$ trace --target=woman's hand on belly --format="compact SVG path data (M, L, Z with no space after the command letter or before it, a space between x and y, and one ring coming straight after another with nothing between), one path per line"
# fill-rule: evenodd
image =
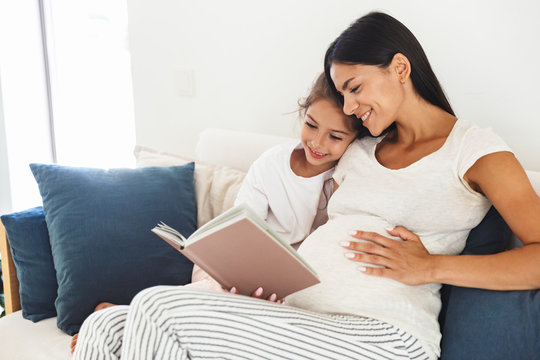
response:
M433 260L434 256L430 255L422 243L419 237L402 226L398 226L393 229L385 229L391 235L401 238L404 241L397 241L373 232L356 231L350 233L354 238L370 242L348 241L340 243L344 248L356 251L344 254L349 260L381 266L377 267L359 266L358 270L368 275L379 276L393 279L408 285L419 285L434 282L432 281L433 265Z

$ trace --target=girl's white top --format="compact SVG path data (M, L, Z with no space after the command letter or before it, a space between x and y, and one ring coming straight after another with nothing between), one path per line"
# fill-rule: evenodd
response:
M302 148L302 144L292 143L278 145L264 152L250 167L235 201L235 205L246 203L279 234L281 238L291 244L298 243L304 239L317 227L326 221L326 197L323 193L323 186L330 186L330 192L326 191L331 196L332 181L326 181L331 179L334 168L316 176L307 178L296 175L291 169L290 164L291 155L294 149Z
M339 242L356 240L347 234L351 230L373 231L390 237L384 228L402 225L417 234L431 254L458 255L463 249L470 230L480 223L491 205L485 196L472 190L462 177L481 156L500 151L511 151L505 143L489 129L483 129L463 120L457 120L442 148L401 169L391 170L381 165L375 157L375 147L384 137L358 139L350 146L336 167L333 177L340 186L331 199L328 206L329 221L311 234L300 246L299 252L316 271L321 279L321 283L286 297L286 304L321 312L362 315L382 320L401 328L419 339L432 360L440 355L439 343L441 336L437 319L441 306L439 290L440 284L409 286L390 279L365 275L356 268L361 264L346 259L344 254L351 251L340 247Z

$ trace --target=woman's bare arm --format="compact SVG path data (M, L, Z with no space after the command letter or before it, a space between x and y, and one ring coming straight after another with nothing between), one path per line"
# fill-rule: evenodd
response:
M540 198L536 193L522 167L512 153L506 152L499 152L482 157L466 172L465 178L473 189L482 193L488 198L523 244L523 247L494 255L480 256L441 257L435 260L435 274L436 281L458 285L503 290L540 288Z

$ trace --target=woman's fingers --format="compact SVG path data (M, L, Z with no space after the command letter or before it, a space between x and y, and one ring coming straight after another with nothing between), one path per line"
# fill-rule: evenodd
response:
M381 246L387 247L391 247L395 242L395 240L393 240L377 233L373 232L369 232L358 230L354 230L349 232L350 235L355 238L372 242ZM391 229L387 229L388 232Z
M430 282L429 275L434 260L422 243L418 235L401 226L385 229L389 234L395 237L398 237L404 241L398 241L373 232L355 231L350 233L354 238L366 241L344 241L339 244L352 252L345 252L345 257L353 261L361 262L366 264L382 266L382 267L359 266L358 270L369 275L391 278L410 285L416 285Z
M390 278L391 279L398 280L399 282L396 271L386 268L380 268L372 267L362 266L358 268L361 272L367 275L382 277Z
M392 229L388 228L386 230L390 235L394 236L399 237L403 240L408 241L420 241L420 239L417 235L406 228L402 226L397 226L393 228Z
M369 264L387 267L392 267L392 260L386 257L382 256L363 253L345 253L345 257L350 260Z
M340 245L345 248L350 250L372 254L374 254L385 257L391 258L394 251L393 249L382 246L378 244L371 243L365 242L351 241L346 242L341 242Z

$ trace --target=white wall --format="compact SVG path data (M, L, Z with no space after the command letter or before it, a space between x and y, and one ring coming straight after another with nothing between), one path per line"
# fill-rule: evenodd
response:
M282 0L266 1L240 0L209 0L189 1L167 0L128 0L130 43L131 47L137 143L172 152L192 155L198 134L207 126L293 136L297 121L295 112L297 98L305 95L313 79L322 68L323 55L330 42L355 19L372 10L383 10L396 17L412 30L422 44L458 116L469 119L483 126L491 126L508 142L526 168L540 171L540 124L536 109L540 99L540 20L540 3L533 0L495 1L456 0L451 2L423 0L404 1L310 0Z

